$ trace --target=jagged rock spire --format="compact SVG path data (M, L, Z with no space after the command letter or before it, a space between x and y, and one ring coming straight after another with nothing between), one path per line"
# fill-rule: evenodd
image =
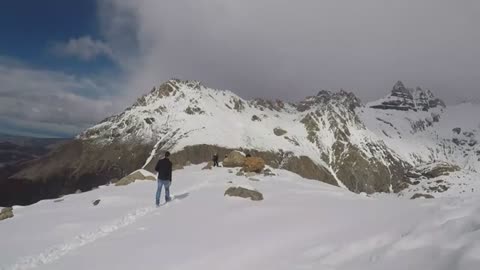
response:
M445 107L445 103L441 100L434 97L433 93L429 90L424 90L418 86L416 89L407 88L401 81L397 81L393 87L390 96L377 102L370 106L370 107L378 109L382 109L389 110L387 109L407 111L411 110L416 111L427 111L437 107L441 108Z
M406 92L407 90L402 81L400 81L400 80L396 82L392 90L392 94L394 92Z

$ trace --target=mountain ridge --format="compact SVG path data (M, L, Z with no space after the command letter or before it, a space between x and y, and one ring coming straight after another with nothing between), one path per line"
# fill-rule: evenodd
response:
M450 123L443 124L443 119L454 115L445 104L428 90L406 88L401 82L397 82L386 98L364 104L353 94L345 91L333 92L323 90L296 103L258 99L246 100L228 90L217 90L206 87L197 81L184 81L172 79L156 87L138 99L121 113L107 118L78 135L72 143L42 159L31 164L10 177L13 181L20 179L26 183L57 179L59 183L52 195L72 192L76 188L87 190L97 185L118 179L139 168L153 170L153 163L167 150L173 153L172 159L180 167L191 162L196 164L208 161L216 151L222 156L232 150L248 151L262 157L271 167L288 169L304 177L347 188L354 192L398 192L411 185L411 172L416 167L442 160L472 172L480 171L476 154L477 149L475 123L468 124L457 137L468 131L469 138L452 138ZM275 134L275 129L285 131L282 135ZM447 153L454 153L455 158L449 158ZM463 151L470 152L466 157L462 157ZM438 127L442 129L442 133L437 132ZM60 167L57 160L62 160Z

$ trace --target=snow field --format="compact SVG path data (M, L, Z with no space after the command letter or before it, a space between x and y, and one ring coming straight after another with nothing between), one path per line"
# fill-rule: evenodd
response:
M177 197L173 202L157 208L153 207L156 184L152 181L138 181L126 187L105 186L90 192L65 196L61 202L46 200L27 207L14 207L15 218L0 222L0 269L149 269L153 268L170 269L415 269L477 269L480 261L480 198L467 195L431 200L408 200L385 194L370 196L353 194L345 190L316 181L306 180L290 172L278 170L275 177L256 176L261 181L255 182L228 172L225 167L212 170L201 170L202 164L174 172L172 191ZM264 200L257 202L222 195L228 186L242 186L263 192ZM101 199L99 206L93 206L91 202L96 199Z

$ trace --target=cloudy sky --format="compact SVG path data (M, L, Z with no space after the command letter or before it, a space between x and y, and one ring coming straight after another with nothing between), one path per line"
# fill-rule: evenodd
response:
M480 100L480 2L476 0L297 0L191 0L173 1L151 0L89 0L77 1L45 0L41 1L18 0L2 3L0 17L0 132L41 136L71 136L107 116L120 111L154 86L172 77L202 81L207 86L222 89L229 89L246 98L258 97L283 99L297 101L322 89L352 91L365 102L385 96L397 80L402 80L409 88L419 86L430 89L449 104Z

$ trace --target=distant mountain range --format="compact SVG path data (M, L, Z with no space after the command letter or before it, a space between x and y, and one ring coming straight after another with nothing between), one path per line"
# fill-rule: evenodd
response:
M59 145L60 143L68 141L70 139L60 138L38 138L5 134L0 133L0 167L34 159L46 154L55 147Z
M171 80L162 84L140 98L123 112L108 118L78 135L74 140L66 142L53 150L47 155L24 163L6 178L0 181L0 205L27 204L40 199L92 188L119 179L140 168L151 170L157 159L167 150L173 153L172 159L178 168L189 163L197 164L208 161L215 152L222 156L232 150L237 149L262 157L271 167L288 169L302 176L346 188L354 192L400 192L415 183L416 179L433 178L459 170L468 175L475 174L480 170L479 121L476 117L480 112L480 105L466 104L448 107L429 90L407 88L401 82L397 82L385 98L364 105L354 94L343 91L337 92L322 91L297 103L259 99L245 100L230 91L210 89L194 81Z

